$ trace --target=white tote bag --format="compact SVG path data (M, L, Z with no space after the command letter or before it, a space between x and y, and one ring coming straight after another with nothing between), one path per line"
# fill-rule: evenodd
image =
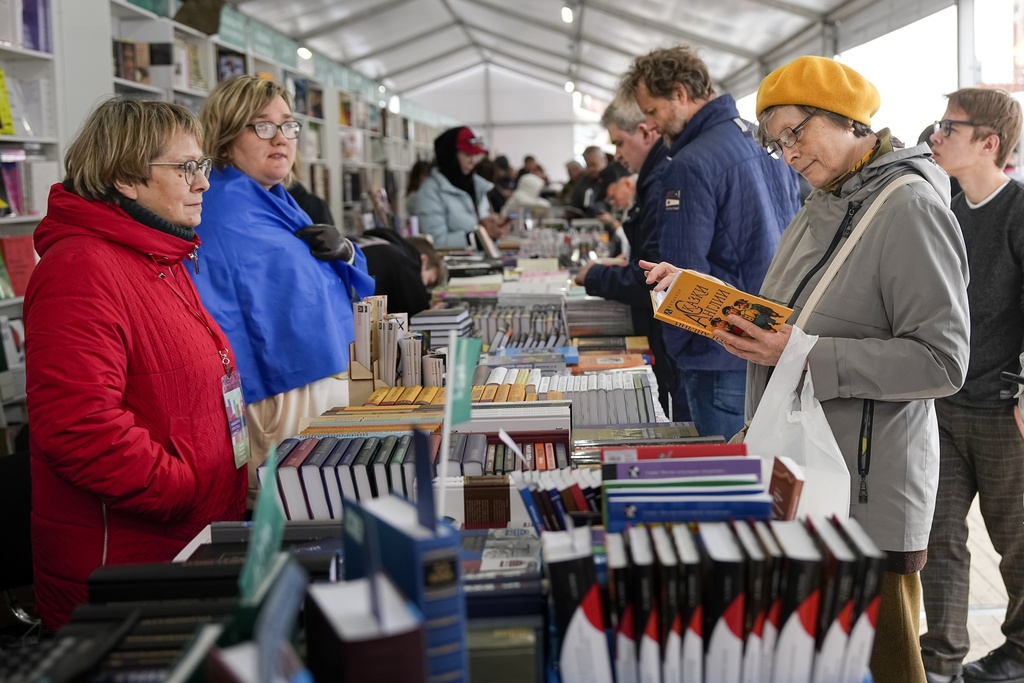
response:
M807 356L818 339L795 327L780 358L752 419L744 439L751 455L761 455L764 481L769 482L774 456L788 456L803 468L805 479L797 510L798 517L820 514L848 517L850 500L850 473L820 403L815 397L811 373L804 370Z

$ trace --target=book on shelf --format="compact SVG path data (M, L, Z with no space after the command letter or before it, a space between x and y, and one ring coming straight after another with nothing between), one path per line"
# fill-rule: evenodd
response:
M774 332L789 319L792 310L784 305L744 292L710 276L684 269L677 272L668 288L663 291L651 293L655 319L712 338L714 330L718 329L743 336L743 330L726 322L726 316L730 314L738 315L764 329Z
M629 578L632 584L633 614L636 642L636 651L638 674L638 681L659 680L662 672L661 659L661 648L659 638L659 613L662 606L659 599L654 548L648 529L642 525L631 527L624 532L627 540L628 570Z
M814 660L820 599L820 582L822 555L809 531L801 520L772 521L769 526L782 552L782 580L778 602L771 610L770 616L777 634L772 680L780 680L810 683Z
M705 653L704 672L706 680L740 683L743 661L743 638L746 585L744 579L744 559L742 550L728 523L724 522L700 522L697 533L705 559L707 582L704 595Z
M857 566L857 556L832 521L822 516L810 516L807 521L822 554L822 573L816 643L816 652L812 674L812 681L841 681L843 673L843 661L848 643L850 621L848 617L852 616Z
M886 555L865 532L854 518L837 518L831 520L855 554L857 562L854 583L854 595L849 624L849 634L843 660L842 676L839 680L851 683L863 680L868 669L874 640L880 602L881 578Z
M594 559L591 531L588 527L579 527L569 531L549 531L542 535L543 556L547 566L551 584L550 592L554 607L554 624L559 646L558 663L563 679L599 683L612 683L612 668L604 621L604 612Z

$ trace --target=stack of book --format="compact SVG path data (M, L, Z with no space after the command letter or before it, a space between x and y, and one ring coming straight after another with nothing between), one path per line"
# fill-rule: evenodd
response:
M744 444L727 444L709 445L682 444L668 447L638 447L636 459L618 458L605 453L601 474L605 529L614 532L622 531L632 524L702 521L722 521L747 518L769 518L772 511L772 499L762 480L761 457L746 455Z
M461 307L423 311L411 317L410 324L412 330L423 333L429 337L429 348L435 348L446 345L450 331L455 331L458 337L471 337L474 332L473 321L467 309Z
M630 306L622 303L593 297L566 298L563 303L563 316L566 327L566 332L569 337L606 336L634 336Z

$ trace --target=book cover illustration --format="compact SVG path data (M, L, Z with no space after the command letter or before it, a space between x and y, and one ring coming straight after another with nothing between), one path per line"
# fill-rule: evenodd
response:
M725 321L728 314L736 314L764 329L774 332L790 317L792 309L772 301L739 290L715 278L689 270L680 270L665 291L651 293L655 319L712 338L714 330L719 329L743 336L743 331Z

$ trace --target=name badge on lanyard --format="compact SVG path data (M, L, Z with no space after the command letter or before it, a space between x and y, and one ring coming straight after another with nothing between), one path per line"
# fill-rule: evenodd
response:
M245 466L251 458L244 402L238 370L232 369L229 373L221 377L223 397L226 415L230 433L236 469Z

